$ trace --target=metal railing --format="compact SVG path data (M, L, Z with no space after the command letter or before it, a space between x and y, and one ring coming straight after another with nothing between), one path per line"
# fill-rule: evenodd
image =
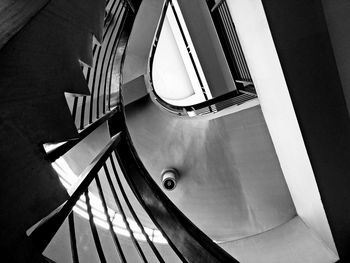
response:
M125 251L122 247L106 201L106 185L101 184L102 175L108 182L107 186L112 194L115 204L121 216L133 244L137 251L142 262L149 262L147 256L136 237L125 214L126 207L130 212L140 231L151 250L159 262L167 262L162 256L153 242L154 239L149 236L137 214L139 210L134 209L125 190L125 186L120 179L122 175L136 199L182 262L238 262L216 244L192 223L167 197L150 176L140 160L128 134L123 111L122 98L117 99L117 107L107 112L106 108L110 109L107 103L102 109L101 116L80 131L80 139L62 145L49 153L49 159L55 160L62 155L94 130L103 122L108 122L111 136L111 140L78 177L78 180L69 191L70 195L66 202L56 209L31 229L29 235L29 239L39 252L43 252L63 223L68 220L71 248L72 262L79 262L79 256L76 237L75 216L72 211L80 200L84 200L95 248L101 262L107 262L106 252L101 242L91 203L92 197L89 191L91 184L95 181L110 235L114 243L120 262L126 262ZM120 38L119 42L122 47L121 52L110 52L101 56L112 63L117 62L121 70L125 53L125 47L135 15L125 17L125 25L119 34ZM96 81L96 69L91 69L89 73L94 83L107 83L101 80ZM100 68L99 72L108 72L103 70L102 64L97 64ZM97 89L96 95L102 90L107 90L101 87ZM117 172L117 164L120 168L121 174ZM110 0L108 4L113 5L114 1ZM118 96L122 96L118 90Z
M155 100L165 109L169 112L176 115L181 116L187 116L192 117L197 116L201 116L218 112L229 107L233 106L237 106L249 101L257 98L256 94L252 92L240 91L234 91L224 94L212 99L196 104L188 106L176 106L168 103L161 99L157 94L153 94Z
M214 0L208 0L207 2L215 26L223 49L233 77L235 81L240 82L247 82L253 84L251 75L243 52L236 29L231 16L226 0L217 1L216 4Z
M61 143L52 145L48 144L45 145L48 160L54 161L72 148L110 118L118 111L119 95L120 94L119 85L112 86L112 73L114 68L121 67L121 62L135 16L133 12L138 6L133 5L131 1L119 0L109 0L106 4L106 10L104 22L104 31L101 44L94 43L92 52L94 62L92 67L82 65L83 72L90 90L90 95L84 96L74 96L72 110L72 117L78 129L79 135L76 139ZM121 83L114 82L116 85Z
M101 243L93 213L88 189L92 182L95 181L102 205L108 228L121 262L126 262L125 252L122 247L108 210L105 194L106 190L102 186L100 181L102 174L106 177L109 187L127 230L142 262L149 262L147 258L127 220L121 200L121 196L125 203L146 241L159 262L167 262L162 256L146 232L124 189L120 176L124 176L127 183L138 201L160 231L179 258L184 262L238 262L203 233L190 221L182 213L166 196L150 176L138 157L126 130L112 137L107 145L80 175L77 182L70 191L71 196L68 200L40 222L30 234L29 238L39 251L43 252L46 247L64 222L68 218L72 256L73 262L79 262L79 257L75 233L74 215L71 211L83 195L86 203L90 227L97 253L101 262L107 262L104 249ZM122 174L118 174L116 165L119 164ZM117 183L117 189L112 181L113 176Z
M253 99L258 98L253 87L249 91L245 91L244 85L248 85L252 84L250 74L244 58L242 50L237 37L234 43L235 50L237 50L237 57L245 63L242 62L241 72L238 69L239 74L242 73L239 77L234 78L236 82L244 82L239 90L233 91L209 100L205 97L205 101L200 103L188 106L179 106L173 105L167 102L160 97L155 90L152 76L153 68L153 62L159 39L167 10L170 7L176 18L178 17L176 10L171 0L165 0L159 22L158 23L149 58L149 79L151 91L151 95L157 103L160 106L170 113L180 116L185 116L189 117L200 116L215 113L232 106L237 106ZM188 51L191 61L204 94L205 94L204 88L189 48ZM182 30L181 25L177 19L177 25L180 29L184 43L188 48L188 44ZM232 54L230 61L235 65L236 58ZM224 1L220 1L215 9L218 10ZM232 18L231 21L231 26L233 25ZM236 32L234 30L235 36L237 36Z

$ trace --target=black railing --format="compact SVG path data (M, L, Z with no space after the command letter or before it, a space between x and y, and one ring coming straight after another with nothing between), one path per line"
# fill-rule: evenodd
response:
M191 116L189 117L205 115L218 112L229 107L233 106L237 106L242 104L253 99L257 98L256 94L252 92L240 91L233 91L228 93L224 94L212 99L196 104L189 106L176 106L168 103L162 99L156 94L153 94L155 100L165 109L169 112L181 116Z
M42 220L30 230L29 239L39 252L43 252L63 223L67 220L69 225L72 261L79 262L78 246L76 238L75 215L72 211L81 200L85 201L89 223L94 242L95 248L101 262L106 262L105 249L101 243L98 228L93 211L89 189L92 182L96 183L97 191L101 201L104 217L121 263L126 261L125 251L122 247L113 221L116 215L111 216L107 203L105 193L111 192L119 213L142 262L149 262L147 256L136 236L125 213L125 207L129 210L143 237L159 262L167 262L153 243L155 230L152 231L152 236L147 232L137 214L139 210L134 209L125 190L121 179L122 175L141 206L182 262L238 262L223 250L201 231L189 220L182 213L167 197L150 176L137 155L127 131L122 102L122 98L118 96L116 108L107 111L99 118L80 131L81 138L75 141L67 142L47 155L53 160L58 158L98 127L103 122L108 122L112 139L80 175L76 183L69 190L70 196L67 201ZM116 45L120 50L116 52L110 52L105 56L109 63L117 64L121 73L125 52L125 47L132 25L135 16L130 12L130 16L126 15L124 27L118 35L120 39ZM100 184L103 175L108 184ZM77 103L73 104L73 112L78 110ZM118 164L122 173L117 172ZM109 0L109 4L113 5L113 0ZM117 90L117 96L122 95ZM103 72L101 65L99 72ZM115 184L111 179L115 178ZM102 81L97 83L107 83Z
M208 99L204 89L203 82L200 77L191 52L189 46L178 18L177 12L171 0L165 0L157 27L156 32L151 50L149 60L149 77L150 81L151 95L157 103L159 105L170 113L180 116L190 116L190 117L215 113L231 106L237 106L253 99L257 98L254 87L251 87L251 79L250 74L244 58L242 50L239 43L240 52L238 52L240 58L243 58L244 62L244 73L249 75L248 79L244 74L244 78L238 77L234 78L236 82L245 82L238 86L242 87L238 90L230 92L212 99ZM188 106L178 106L168 103L159 96L155 90L153 80L153 62L159 39L166 14L169 7L174 14L184 42L186 46L197 77L206 100L200 103ZM230 60L235 66L235 58L233 55ZM250 90L246 90L246 85L250 85ZM222 2L217 6L221 6L223 2Z
M191 53L191 48L185 34L180 22L179 17L175 8L171 0L165 0L164 3L162 10L161 16L159 21L154 39L154 42L151 49L151 53L149 62L150 74L150 80L152 84L153 75L152 77L153 69L153 61L157 46L160 37L161 31L167 11L169 6L172 13L173 13L183 41L185 46L193 68L195 72L196 76L205 100L209 100L205 90L203 81L200 75L192 53L194 52L192 51Z
M153 180L146 170L138 157L126 131L122 134L118 133L80 175L77 182L70 191L71 195L67 201L39 223L29 236L30 239L39 251L43 252L46 247L64 222L68 217L73 262L78 262L79 258L75 234L73 207L74 207L83 194L85 200L92 235L97 253L101 262L106 262L105 252L100 240L90 202L89 189L90 184L95 180L109 230L121 262L126 262L126 257L114 228L105 197L106 190L102 186L100 180L102 174L106 177L108 184L128 232L142 262L149 262L129 224L120 200L121 195L147 242L159 262L166 262L150 239L126 195L120 176L124 176L133 193L143 208L161 232L170 246L183 262L238 262L223 250L202 232L190 221L176 207L166 196ZM112 181L111 176L116 178L119 194ZM116 166L118 161L122 174L118 174Z
M79 132L78 138L58 144L46 145L47 160L54 161L72 148L115 114L117 110L119 99L119 82L115 82L112 88L112 73L116 66L118 72L120 69L122 56L124 53L135 15L131 10L130 4L134 9L139 6L132 5L131 1L117 0L109 0L107 3L104 24L104 28L103 39L100 45L95 43L93 47L93 54L94 62L92 67L82 65L82 69L91 92L89 96L74 96L72 110L72 115Z
M99 118L101 114L106 114L106 110L111 110L110 105L111 96L118 91L113 91L109 94L105 93L112 88L108 87L112 83L107 83L108 75L112 73L112 68L109 67L111 55L115 50L123 28L124 23L128 13L128 6L126 2L122 0L111 0L107 9L111 15L110 21L106 23L101 45L95 44L93 48L93 52L94 62L93 67L88 67L83 69L86 74L86 80L90 89L90 96L76 97L77 103L80 110L79 118L73 115L77 126L81 131L88 125L92 123Z
M207 0L208 6L222 46L233 77L236 82L247 85L248 84L253 84L251 75L243 52L230 12L226 2L226 0L215 1L213 0Z

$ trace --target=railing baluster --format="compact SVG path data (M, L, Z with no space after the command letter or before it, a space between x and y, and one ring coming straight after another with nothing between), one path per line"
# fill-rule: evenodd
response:
M252 81L249 69L244 55L242 47L239 40L238 35L231 17L230 12L227 5L226 0L223 5L223 10L224 8L225 12L229 18L231 24L232 30L233 30L235 35L237 39L238 48L239 48L242 58L244 62L245 72L246 70L247 76L247 80Z
M234 51L235 57L236 60L239 65L239 70L241 79L244 79L245 77L244 67L244 63L240 55L240 51L237 45L237 42L235 38L235 32L231 25L229 17L227 17L224 11L223 6L222 4L218 10L219 12L224 25L226 33L227 34L230 36L231 43L231 47Z
M225 16L225 13L223 9L223 5L221 5L218 9L219 14L224 26L226 34L227 34L231 42L231 49L235 51L234 52L236 62L239 66L238 65L240 77L242 79L244 79L244 74L243 67L244 63L241 58L238 46L234 36L235 34L234 30L230 27L231 25L229 18Z
M106 94L107 86L106 81L103 89L104 93L103 100L104 98L103 107L103 115L98 118L94 118L94 103L96 103L96 88L97 90L96 80L97 68L99 67L101 55L101 46L94 44L92 49L94 65L93 67L86 67L86 80L91 92L90 95L83 96L81 101L78 97L74 98L74 102L72 112L72 116L76 119L76 125L79 130L79 137L76 139L68 141L47 152L47 160L54 161L68 151L75 145L97 128L102 123L110 118L116 111L116 109L111 108L111 86L109 85L108 89L109 95ZM109 61L113 56L113 61L116 55L120 56L120 52L118 53L113 51L119 49L120 37L121 35L125 34L124 29L123 20L129 13L133 16L126 19L134 19L134 15L128 11L124 12L125 16L123 15L123 7L127 6L126 10L130 10L126 3L118 0L113 0L110 4L111 8L110 11L113 15L114 23L109 23L103 34L103 39L106 39L107 33L110 34L107 50L108 50L112 47L111 53L108 57ZM114 41L110 40L112 36L117 36ZM108 110L107 112L104 105L108 105ZM108 69L105 73L108 78ZM105 64L102 68L103 69L107 68ZM125 51L125 45L121 48ZM101 44L106 45L107 41ZM111 33L111 28L114 31ZM109 77L111 78L112 71ZM80 116L76 113L80 113Z
M71 212L68 217L69 228L70 236L70 241L72 256L73 263L79 263L78 253L76 241L75 227L74 218L74 212Z
M112 182L108 180L114 198L118 208L119 212L120 212L127 229L129 231L131 239L137 250L139 254L143 261L143 262L147 263L148 262L139 244L135 238L126 217L125 213L113 184L110 183ZM107 173L109 176L108 170L105 164L103 166L107 177L108 179ZM113 165L112 159L110 155L110 159ZM123 196L126 202L126 200L128 199ZM116 178L117 176L117 174L115 172ZM113 172L114 170L115 166L114 165Z
M112 163L112 168L114 173L120 190L129 210L138 226L141 230L142 233L145 237L147 242L151 248L157 258L161 263L165 263L165 262L157 249L153 243L149 238L148 234L145 231L143 226L131 205L124 190L121 182L116 169L113 159L112 155L111 153L110 159L111 165ZM107 170L106 174L107 178L108 181L111 187L113 187L113 183L112 182L108 171L106 166L104 164L104 169Z
M118 41L114 41L113 44L111 52L111 54L109 57L107 65L107 68L105 72L104 90L103 95L104 93L103 99L104 103L103 104L103 113L107 112L106 111L106 99L107 83L108 75L109 71L111 76L113 69L113 67L111 67L111 61L113 63L117 50L116 49L119 44L121 38L122 32L123 29L125 24L126 18L128 14L128 8L124 13L121 24L120 25L118 30L117 37ZM110 83L109 81L108 96L108 102L107 100L108 109L110 109L110 99L111 93L110 95L111 90L110 87ZM112 60L113 57L113 61Z
M112 87L112 80L113 68L115 64L118 65L119 69L118 89L117 92L120 91L120 85L122 81L122 75L121 77L122 67L124 62L125 56L125 51L121 56L120 50L125 50L132 27L132 22L134 19L135 15L131 12L129 7L127 5L125 19L122 32L119 41L118 46L112 60L112 68L110 72L109 81L109 93L108 104L109 110L111 109ZM119 95L115 104L119 105L120 101L120 97Z
M99 80L99 81L96 88L97 88L96 101L96 118L100 117L99 116L99 105L100 81L102 76L103 64L104 64L102 59L102 61L99 59L102 51L104 41L106 36L109 31L110 27L112 23L109 23L103 35L103 41L101 45L102 46L99 46L96 58L92 83L92 88L91 95L92 99L94 97L96 80L98 74ZM124 2L120 10L119 9L120 3L123 1L119 1L116 10L119 10L115 12L112 19L114 20L117 13L118 13L117 18L115 24L113 28L115 28L115 26L118 22L120 14L124 5ZM93 100L90 105L90 116L89 123L93 122L92 121L93 111ZM105 53L107 51L108 45L107 45L105 49ZM109 37L108 44L110 39ZM100 66L100 70L98 70L99 68Z
M98 49L96 58L95 63L96 63L94 68L94 72L92 82L90 98L90 103L89 120L90 125L93 121L93 110L94 98L95 88L96 74L98 66L99 57L101 52L101 46L99 46Z
M120 18L124 16L122 15L123 13L125 3L124 1L121 9L118 14L117 20L115 22L108 39L103 53L103 57L101 63L98 85L97 84L98 89L97 94L97 101L96 118L99 118L100 108L100 102L99 104L100 97L101 85L102 77L104 72L106 56L107 56L110 46L111 40L114 34L118 24L121 25ZM118 39L119 34L121 29L121 27L119 26L116 39ZM111 54L113 51L114 44L118 41L114 41L112 47ZM105 104L105 94L103 97L103 105L106 105ZM104 95L106 90L104 86ZM104 106L103 107L103 113L104 111Z
M84 125L85 113L85 109L87 96L84 96L82 101L81 110L80 126L80 130L84 129Z
M230 30L233 37L235 43L235 47L237 48L239 59L240 59L242 64L242 68L241 68L244 75L244 80L251 80L250 72L249 71L244 55L236 30L229 11L227 5L226 1L224 1L220 8L219 8L222 13L223 17L226 21L227 22L228 30Z
M88 190L86 190L85 193L84 192L87 207L87 211L89 216L89 222L93 237L94 241L101 263L106 263L106 261L102 247L98 234L96 226L93 219L93 216L91 208L90 200L88 192Z
M231 44L231 48L233 51L234 56L235 58L235 62L237 63L239 71L240 76L243 80L244 76L244 72L242 71L243 65L243 63L239 55L239 51L236 45L234 34L229 26L229 24L226 18L222 12L221 7L219 7L218 10L220 17L222 20L225 30L226 33Z
M76 115L77 111L78 98L76 95L74 98L72 113L72 117L75 124Z
M70 196L67 201L50 213L49 215L42 219L29 235L29 239L35 244L38 250L42 252L48 244L65 220L69 215L82 194L86 191L96 175L108 158L111 153L120 142L121 137L119 133L112 137L110 141L104 148L91 162L79 176L77 181L69 190Z
M108 211L107 205L103 192L99 177L98 173L97 176L95 178L96 183L99 194L107 220L110 230L113 240L117 249L118 254L122 263L126 263L126 260L119 241L115 232L114 233L113 225L109 216ZM102 166L105 167L105 164Z
M220 15L220 13L217 9L216 11L212 13L212 17L220 39L221 44L222 44L226 59L229 65L234 79L239 79L240 77L240 73L239 68L236 62L235 56L231 41L225 26ZM221 42L221 37L223 37L222 41Z

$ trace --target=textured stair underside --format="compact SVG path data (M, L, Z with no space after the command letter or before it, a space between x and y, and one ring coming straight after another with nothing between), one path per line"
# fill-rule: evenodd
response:
M64 96L64 91L79 94L89 94L89 90L80 66L80 61L92 65L92 41L93 35L100 41L102 33L105 0L58 0L51 1L16 34L7 43L0 51L0 144L0 169L1 173L0 196L0 222L6 226L2 231L1 251L10 251L9 256L5 253L4 258L12 262L25 262L31 253L26 242L25 232L28 228L63 202L68 196L59 181L49 162L45 160L40 144L47 142L63 141L77 137L77 132ZM0 14L5 10L0 6ZM19 251L14 251L14 246ZM13 4L13 8L19 7ZM9 31L14 32L10 27Z

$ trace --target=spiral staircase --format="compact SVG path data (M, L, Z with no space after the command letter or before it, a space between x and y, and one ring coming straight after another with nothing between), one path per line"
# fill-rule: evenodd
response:
M141 262L338 262L338 255L303 219L292 207L283 222L226 242L214 241L208 233L188 219L188 212L162 191L154 176L160 168L156 162L151 163L147 158L148 153L138 138L141 132L135 123L143 123L144 130L151 131L144 119L156 116L164 126L159 128L166 131L169 119L194 117L192 125L198 128L198 118L208 119L217 127L225 125L223 119L210 120L211 114L219 112L222 116L263 119L257 106L257 95L248 88L242 88L242 93L233 92L189 107L179 107L167 103L159 97L152 87L152 75L137 76L137 86L149 91L150 96L132 101L124 101L123 96L128 97L127 89L131 82L125 83L122 76L134 74L124 65L128 51L128 42L140 9L151 1L127 0L65 0L15 1L5 0L0 5L0 130L1 138L0 157L1 185L0 193L1 242L2 262ZM75 177L70 183L64 175L73 171L62 170L62 160L76 166ZM236 115L229 110L254 99L248 110ZM347 243L347 239L340 237L338 251L345 261L348 255L343 248ZM155 20L161 21L169 1L158 1L163 10ZM155 30L155 48L159 37L159 31ZM144 115L134 115L142 107ZM187 132L186 127L181 124L179 129ZM86 231L91 237L86 241ZM94 142L98 147L89 148ZM60 168L63 175L58 176Z

